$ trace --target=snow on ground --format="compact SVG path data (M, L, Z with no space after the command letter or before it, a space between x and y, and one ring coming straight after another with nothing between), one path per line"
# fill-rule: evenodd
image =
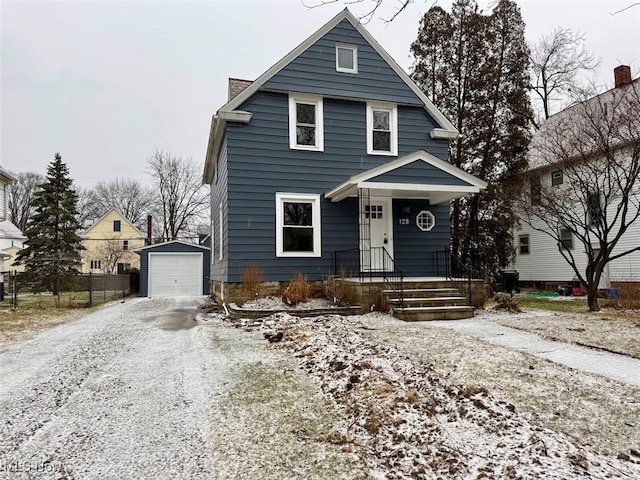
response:
M325 299L317 298L310 299L295 305L289 305L282 301L281 297L271 296L270 296L253 299L242 304L242 309L253 310L272 310L276 311L285 310L296 310L315 309L336 307L335 305Z
M72 322L37 334L29 339L0 346L0 479L47 478L65 479L182 478L281 480L288 479L523 478L565 479L590 478L640 479L640 390L487 343L465 333L437 327L404 323L382 314L301 319L292 311L272 315L262 320L232 321L220 313L196 313L195 306L203 299L137 299L106 307Z

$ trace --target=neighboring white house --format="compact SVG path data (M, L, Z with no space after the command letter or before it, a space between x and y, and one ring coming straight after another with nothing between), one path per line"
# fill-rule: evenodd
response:
M632 98L634 110L638 108L637 94L640 89L640 78L632 80L629 66L620 66L615 69L615 88L592 98L576 107L571 107L549 118L533 138L529 158L530 169L528 173L530 202L536 202L536 196L546 189L558 189L557 192L573 192L569 175L550 159L549 150L544 148L552 141L557 149L575 149L584 148L557 134L560 124L568 125L581 119L575 113L588 110L590 105L598 107L606 116L615 110L613 102L628 101ZM572 233L558 224L558 239L553 238L522 221L520 228L513 232L516 254L512 267L518 271L521 282L543 283L570 282L576 274L559 251L559 244L570 250L580 271L584 274L587 264L587 257L583 244L576 239ZM604 272L599 287L607 287L612 282L640 282L640 250L610 262ZM640 136L639 121L632 124L636 135L628 135L623 143L618 144L610 157L614 162L609 161L606 165L612 165L619 160L628 163L633 154L636 159L640 148ZM612 253L612 255L640 246L640 218L631 224ZM593 202L597 211L606 211L606 218L612 219L620 201L609 202L598 200L595 195ZM590 209L582 202L574 204L575 219L584 218L583 222L589 222ZM590 167L602 161L606 157L585 155L584 150L579 158L583 169L586 161ZM635 215L639 207L640 185L635 185L635 200L629 203L629 216ZM541 220L537 220L534 225L541 228L550 228ZM567 198L567 202L575 202L577 198ZM619 228L619 224L613 223L613 231ZM551 133L555 133L557 138L550 140Z
M13 265L16 253L23 248L23 243L26 239L22 232L9 220L9 189L11 184L15 179L13 176L0 167L0 271L19 269Z

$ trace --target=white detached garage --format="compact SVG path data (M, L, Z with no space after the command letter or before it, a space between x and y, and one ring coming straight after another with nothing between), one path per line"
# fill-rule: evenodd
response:
M140 256L140 296L156 297L161 296L197 296L209 294L209 278L210 248L177 240L143 247L135 250Z

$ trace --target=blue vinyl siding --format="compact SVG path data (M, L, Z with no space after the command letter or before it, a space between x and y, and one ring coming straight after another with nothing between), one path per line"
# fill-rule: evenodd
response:
M435 276L435 254L436 250L442 250L450 245L450 235L449 204L429 205L429 200L411 200L393 199L394 221L394 261L397 267L402 270L405 276ZM435 218L435 227L429 231L422 231L417 227L416 216L423 210L431 211ZM400 224L400 219L409 219L408 224ZM402 213L408 207L410 213Z
M418 97L350 23L345 19L306 50L264 84L263 88L269 90L302 92L344 98L367 99L413 105L423 105ZM335 47L336 43L356 45L358 50L358 74L340 72L336 72Z
M210 195L210 204L214 235L212 239L211 272L211 280L227 281L226 273L228 264L227 217L226 213L227 205L227 192L228 172L227 149L227 141L225 137L219 153L217 166L218 170L217 181L216 180L211 184ZM223 232L220 232L219 211L219 207L222 202L223 208ZM221 247L223 252L223 258L219 261L219 254Z
M275 192L324 194L351 176L397 158L392 156L372 156L366 154L366 106L364 102L324 98L324 152L293 150L289 149L288 112L288 95L274 92L258 92L240 108L254 114L248 124L228 123L227 128L227 169L228 219L225 258L229 259L226 270L227 282L238 282L242 267L251 263L260 265L264 271L266 280L290 280L296 271L316 280L333 271L333 251L358 247L358 201L353 197L334 204L321 196L322 258L278 258L275 254ZM430 139L429 133L434 127L433 121L421 107L399 107L399 154L403 155L422 149L446 159L448 143L443 140ZM212 199L212 215L216 217L219 201ZM402 248L400 239L396 238L395 248ZM211 195L219 195L214 187Z
M417 183L431 185L470 186L470 184L421 160L417 160L409 164L373 178L369 180L370 182L407 183Z
M162 252L173 252L177 253L190 252L203 252L203 269L202 273L203 277L203 295L209 294L209 287L211 252L208 248L195 245L190 245L179 242L170 242L154 246L150 246L140 251L140 287L139 296L144 297L148 296L149 274L149 253Z

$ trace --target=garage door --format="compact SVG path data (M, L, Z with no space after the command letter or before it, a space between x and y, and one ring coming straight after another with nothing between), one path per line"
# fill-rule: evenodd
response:
M148 296L201 296L203 291L203 253L149 253Z

